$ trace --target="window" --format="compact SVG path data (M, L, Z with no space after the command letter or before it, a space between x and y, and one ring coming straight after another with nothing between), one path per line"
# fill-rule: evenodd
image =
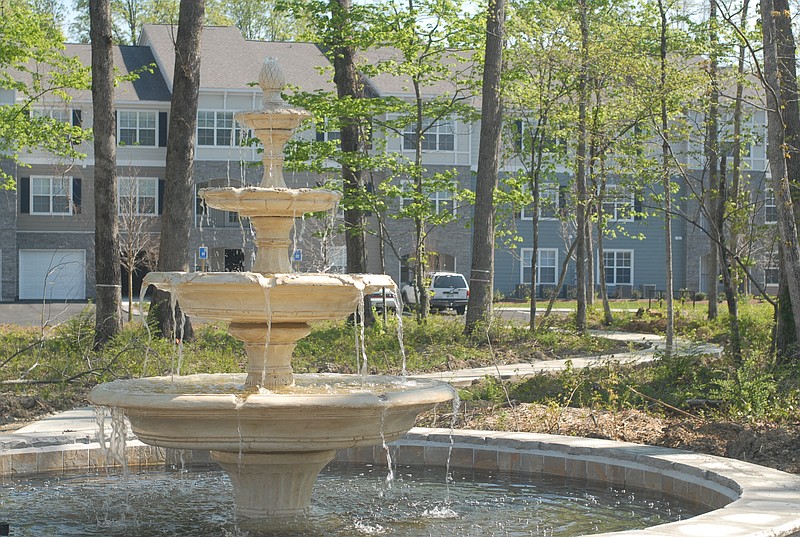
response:
M31 214L72 214L71 199L71 194L72 177L31 177Z
M120 177L118 180L118 210L119 214L130 215L154 215L158 214L157 200L158 196L158 178L132 177Z
M540 185L540 208L539 219L556 219L559 207L559 186L555 184L548 184L546 185ZM533 217L532 205L522 207L521 218L524 220L531 220ZM527 191L527 184L525 188Z
M538 249L537 264L537 275L536 282L540 285L556 285L557 261L558 253L556 249L542 249ZM525 248L521 250L521 283L524 284L530 282L533 249Z
M423 126L423 130L422 149L434 151L453 151L455 142L454 125L452 120L448 119L440 119L434 124L428 123ZM413 150L416 146L416 138L415 125L413 124L406 128L403 134L403 148L407 150Z
M628 192L623 188L617 185L610 184L606 186L605 195L602 206L603 213L608 216L611 220L622 221L633 221L633 213L634 201L632 193Z
M212 111L198 111L197 144L203 146L240 146L245 132L234 122L234 112Z
M446 212L456 215L456 207L453 200L451 192L434 192L429 195L429 198L433 204L437 215Z
M633 250L605 250L603 253L603 259L605 267L605 283L608 285L632 285L633 281Z
M780 278L779 267L769 266L764 269L765 275L765 285L779 285Z
M155 111L118 111L118 141L119 145L156 146L156 134L157 116Z
M332 125L330 125L327 119L323 122L317 124L316 129L316 141L321 142L328 142L338 140L340 139L340 130L334 130Z
M453 197L453 192L449 191L432 192L427 194L427 199L430 201L431 207L437 215L448 212L454 215L458 212ZM403 181L403 196L401 199L402 206L406 207L414 203L415 198L413 182L409 181Z
M32 117L50 118L58 122L70 124L71 122L70 112L64 108L50 108L46 109L32 109Z
M765 192L765 223L770 224L777 223L777 209L776 202L774 194L774 190L771 188L767 188Z

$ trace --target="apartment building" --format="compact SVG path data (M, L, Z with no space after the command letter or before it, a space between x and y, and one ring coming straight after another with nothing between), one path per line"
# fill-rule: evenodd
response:
M93 147L84 141L78 148L87 157L77 161L63 161L39 151L25 156L26 168L0 164L17 182L17 191L0 191L0 300L84 300L94 297L94 230ZM233 119L234 112L260 107L261 91L254 84L264 57L276 57L283 68L290 88L333 91L331 65L315 44L246 41L236 27L207 27L203 31L199 105L194 174L196 187L257 185L262 175L258 148L239 144L246 135ZM137 80L122 82L115 90L117 118L117 157L120 199L132 206L136 217L147 220L146 231L157 237L162 204L168 120L174 63L174 28L161 25L147 25L137 46L114 47L115 66L124 75L154 64L153 72L142 72ZM625 209L643 201L641 195L613 189L615 193L604 208L626 232L604 240L602 255L605 268L603 275L613 294L621 296L643 289L664 289L665 258L663 221L656 215L641 219ZM235 214L204 207L198 198L191 238L194 254L188 265L214 271L250 269L254 257L250 227ZM459 188L473 190L479 143L479 124L452 119L440 120L425 138L424 160L427 171L455 170ZM469 276L471 257L471 207L457 204L450 192L430 193L434 210L455 213L455 222L426 230L432 268L457 271ZM414 255L413 226L407 221L387 219L380 234L373 214L368 242L369 272L386 272L400 282L409 279L408 259ZM574 282L574 264L570 264L563 289L554 289L574 232L554 212L544 211L541 223L536 294L557 292L566 296ZM308 218L298 220L293 238L294 266L302 271L342 271L346 262L342 236L320 240L322 228L332 223ZM506 295L518 294L530 277L532 248L530 210L523 208L502 224L514 227L522 240L514 248L499 246L496 253L495 289ZM704 258L710 245L689 219L676 219L673 229L676 289L705 290ZM90 92L74 92L71 103L41 101L35 111L89 128L93 122ZM372 95L411 97L407 81L382 75L366 82ZM546 187L544 195L554 207L565 206L565 187L571 179L570 169L560 168L557 182ZM384 132L385 142L380 151L413 157L407 134ZM323 174L288 172L284 176L289 187L313 187L332 178ZM753 143L748 159L752 175L765 178L765 146ZM690 181L683 181L673 200L691 213ZM308 129L295 134L306 139L334 139L338 133ZM90 46L70 44L65 52L90 63ZM761 190L764 220L768 226L774 206L767 190ZM767 256L759 277L768 282L777 275ZM504 173L513 173L521 164L512 160L505 164ZM12 92L0 93L0 104L14 101ZM199 247L207 248L208 259L200 262ZM761 129L767 118L755 115L754 120ZM694 180L702 182L702 173L693 173ZM478 108L481 100L476 96L471 103ZM595 283L601 277L595 262Z

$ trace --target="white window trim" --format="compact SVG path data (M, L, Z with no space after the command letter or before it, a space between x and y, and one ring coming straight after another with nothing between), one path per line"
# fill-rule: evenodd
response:
M441 206L450 204L452 207L451 214L455 216L457 213L457 205L456 205L453 192L441 191L431 193L427 198L433 203L435 212L439 216L445 209Z
M64 107L58 107L54 106L54 107L43 108L39 107L32 109L32 115L36 117L42 117L49 118L53 120L68 124L72 124L71 110ZM53 117L56 115L60 117Z
M433 209L437 215L441 214L443 210L441 206L447 203L451 203L453 209L451 213L453 216L457 216L457 206L455 196L457 192L445 191L428 192L427 199L433 204ZM413 183L409 180L404 180L402 183L403 193L409 192L412 193ZM413 198L409 197L401 196L401 207L406 207L413 203Z
M118 109L117 132L117 144L122 147L158 147L160 134L159 131L159 113L155 110ZM124 130L118 117L123 113L132 113L136 114L136 142L133 144L122 143L121 131ZM141 137L140 132L145 129L139 126L140 122L140 114L152 114L154 118L154 135L153 144L142 144L140 140ZM125 127L126 130L131 128Z
M633 214L635 203L634 193L627 188L621 187L616 184L606 184L605 196L602 203L603 207L603 214L608 216L611 221L620 222L633 222L635 218ZM606 206L613 204L613 211L606 211ZM623 217L619 217L626 212L628 214Z
M241 143L236 143L237 131L240 142L247 139L250 135L249 129L244 128L238 124L234 117L235 112L230 110L208 109L199 109L197 113L198 115L198 123L196 129L197 145L200 147L239 147ZM231 114L231 124L230 130L233 135L226 145L217 143L218 130L228 130L228 128L219 125L219 114ZM214 113L214 123L213 127L201 127L199 120L200 113ZM200 143L200 129L209 130L213 130L214 134L214 143L210 144Z
M777 224L777 206L774 194L774 189L770 187L765 188L764 211L765 224L770 225ZM767 208L774 208L776 216L774 220L767 220Z
M554 248L539 248L537 252L537 270L536 281L537 285L557 285L558 263L558 249ZM541 271L542 267L541 260L541 256L542 252L554 253L554 263L553 267L555 268L553 281L542 281L541 276ZM526 257L529 262L532 261L533 248L522 248L520 251L520 263L519 282L522 284L526 284L530 282L525 280L524 273L526 267L530 268L530 263L526 264Z
M72 201L73 197L72 186L73 188L73 178L65 176L54 176L40 175L40 176L30 176L29 210L29 214L34 215L45 215L68 216L74 214ZM45 212L35 210L34 198L35 194L34 182L41 179L48 179L50 183L49 190L49 204L50 210ZM63 180L67 181L67 211L63 212L53 212L53 179Z
M766 278L767 271L772 270L779 271L779 267L774 265L769 265L764 267L764 285L767 286L775 286L779 285L779 282L771 283L772 282L767 282L767 276Z
M339 245L331 245L328 250L328 265L326 272L339 273L346 273L347 264L346 247Z
M422 152L454 153L458 150L457 119L445 117L438 119L434 122L424 118L423 147L426 140L430 140L435 139L436 148L428 148L422 147ZM415 129L415 124L411 124L404 129L400 136L401 147L403 151L413 151L413 148L406 148L406 141L413 138L416 134ZM453 145L452 149L441 149L441 144L439 139L440 133L439 129L444 127L449 127L452 132L442 132L441 135L451 135L453 138Z
M614 282L606 282L606 285L610 286L625 285L630 285L632 286L635 281L635 254L633 249L605 249L602 251L598 252L597 269L597 274L596 283L600 285L601 280L604 276L599 269L599 256L608 253L629 253L631 262L630 269L630 282L616 282L616 261L615 263ZM604 265L605 270L609 268L608 265Z
M120 197L122 193L120 190L123 182L130 179L135 181L136 189L136 212L133 216L138 216L155 217L159 215L158 177L133 177L123 176L118 178L117 197L118 211L118 215L123 215L124 213ZM154 182L155 184L154 208L153 212L138 212L140 198L139 191L140 183L146 180Z
M318 122L315 127L315 140L326 142L339 141L341 137L341 131L337 129L330 129L327 117L324 121Z

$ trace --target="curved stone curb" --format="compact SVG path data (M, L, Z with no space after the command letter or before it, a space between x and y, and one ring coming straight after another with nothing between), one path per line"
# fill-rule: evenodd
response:
M740 461L673 449L604 440L539 434L478 431L414 428L402 439L392 444L392 460L400 464L445 466L451 449L450 464L454 467L547 474L604 481L619 486L644 487L696 501L715 510L689 519L640 530L601 534L616 537L787 537L800 535L800 476ZM385 464L385 453L379 445L371 448L356 448L339 452L336 459L343 461Z

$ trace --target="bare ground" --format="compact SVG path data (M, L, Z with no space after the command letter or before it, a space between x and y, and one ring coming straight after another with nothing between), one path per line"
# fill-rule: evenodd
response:
M5 393L0 393L0 433L9 432L22 427L31 422L53 413L71 409L79 406L88 404L83 396L77 395L70 397L60 397L57 402L46 399L40 396L30 395L21 395Z

